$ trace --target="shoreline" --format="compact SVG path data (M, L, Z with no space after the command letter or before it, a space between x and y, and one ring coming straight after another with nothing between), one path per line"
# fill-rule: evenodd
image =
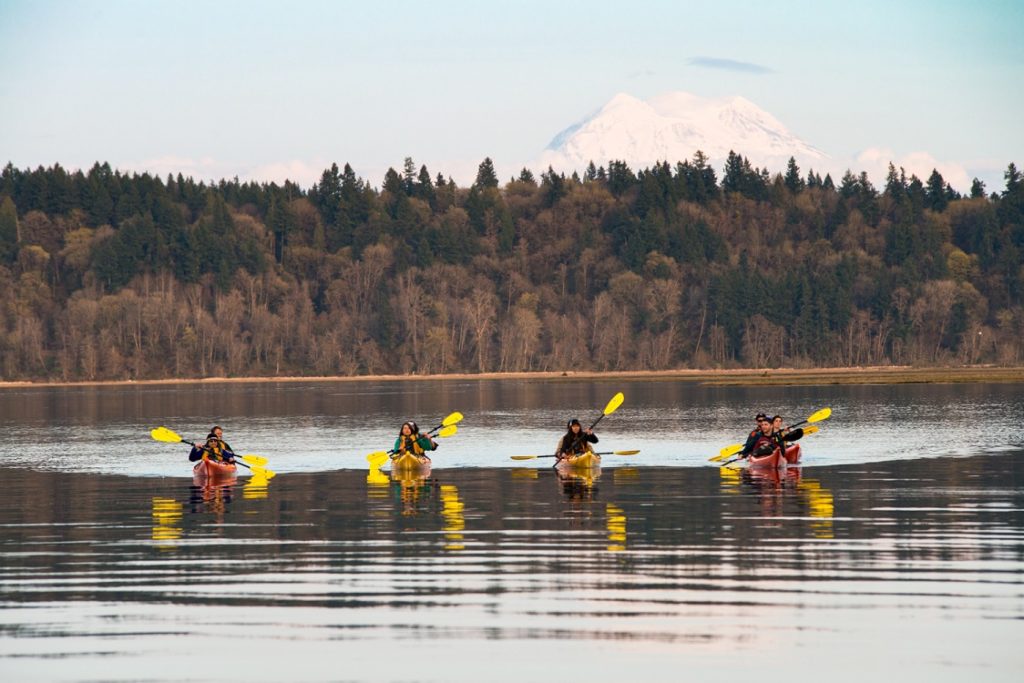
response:
M578 372L561 371L490 373L459 373L432 375L297 376L277 377L222 377L66 382L0 381L0 389L150 386L185 384L192 385L257 383L289 383L442 381L493 380L577 380L632 379L655 381L687 381L709 386L740 386L899 384L924 383L942 384L957 383L1024 383L1024 367L944 367L877 366L863 367L802 369L786 368L756 370L751 369Z

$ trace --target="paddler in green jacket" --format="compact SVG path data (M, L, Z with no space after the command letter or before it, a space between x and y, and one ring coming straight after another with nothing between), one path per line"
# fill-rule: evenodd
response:
M408 421L402 424L400 433L395 442L393 460L408 452L429 462L430 458L426 455L426 451L435 451L439 446L429 434L420 434L417 425L414 421Z

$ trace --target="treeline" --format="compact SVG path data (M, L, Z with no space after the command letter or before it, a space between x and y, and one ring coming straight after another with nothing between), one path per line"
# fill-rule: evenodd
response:
M989 193L977 179L966 197L955 192L936 171L925 181L892 167L882 189L849 171L838 182L790 163L783 174L753 167L742 155L730 154L720 178L699 152L690 160L635 171L619 160L568 177L550 170L536 177L528 169L502 185L489 158L481 162L475 182L466 188L407 159L401 171L389 170L378 189L345 167L331 166L313 187L230 181L208 184L183 177L122 174L101 163L82 173L54 167L23 171L8 164L0 175L0 369L3 379L94 380L208 376L307 375L562 370L669 369L683 367L792 367L904 364L1024 363L1024 189L1018 168L1008 165L1005 189Z

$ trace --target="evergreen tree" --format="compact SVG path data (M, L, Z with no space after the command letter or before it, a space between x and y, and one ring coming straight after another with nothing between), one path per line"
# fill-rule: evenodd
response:
M948 197L946 192L947 186L941 174L934 168L927 182L925 192L925 206L930 209L937 212L941 212L945 210L948 204Z
M970 193L970 198L975 199L986 197L985 185L983 181L975 177L972 182Z
M528 169L525 166L521 171L517 181L536 187L537 183L534 174Z
M497 178L492 160L488 156L479 166L474 187L481 188L497 188L499 184L498 178Z
M795 194L799 193L805 188L805 184L800 175L800 170L796 163L795 158L791 156L787 165L787 170L784 178L784 182L789 191Z
M20 235L17 210L13 201L10 197L5 195L0 203L0 264L10 264L14 262L17 252L20 239Z

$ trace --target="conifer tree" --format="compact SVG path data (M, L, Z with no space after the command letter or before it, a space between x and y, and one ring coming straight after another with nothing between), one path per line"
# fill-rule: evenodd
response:
M806 185L800 175L800 170L796 163L795 158L791 156L787 165L787 170L784 178L784 182L786 186L792 193L796 194L802 191Z
M4 196L0 205L0 263L12 264L17 253L20 236L17 210L13 201L9 196Z
M483 160L479 166L474 186L478 188L497 188L499 184L498 178L497 178L492 160L488 157Z

